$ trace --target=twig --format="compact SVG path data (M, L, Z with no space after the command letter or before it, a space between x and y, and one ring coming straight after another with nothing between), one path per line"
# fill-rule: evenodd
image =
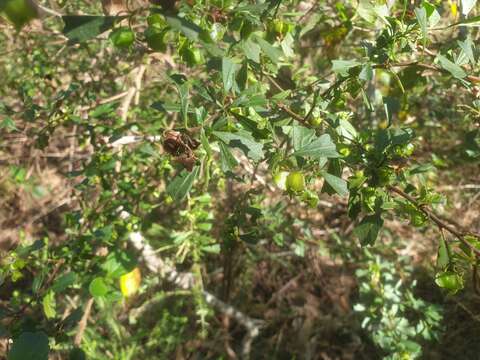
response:
M163 137L159 135L155 136L144 136L128 135L117 139L110 143L109 142L109 146L114 148L123 146L135 143L146 141L156 142L161 141Z
M282 103L278 103L280 104L277 104L277 107L288 114L294 119L305 125L309 125L302 116L301 116L294 112Z
M74 344L76 347L80 346L83 336L85 330L87 326L89 315L90 317L91 310L94 300L95 299L91 298L87 301L83 315L78 325L78 330L75 336L74 340Z
M146 70L146 66L142 64L138 68L137 73L134 80L134 85L129 88L124 98L120 107L119 111L122 121L126 121L131 103L134 97L140 89L141 80Z
M155 251L145 240L142 234L138 232L132 232L129 237L130 241L135 248L140 251L143 258L148 269L153 272L159 273L178 286L184 289L191 289L196 285L195 276L191 273L178 273L174 267L167 264L158 256ZM247 331L243 341L242 352L243 359L248 359L253 341L259 334L261 329L265 324L263 320L255 319L249 317L232 306L219 299L214 295L203 289L201 292L207 304L212 306L222 313L233 318L239 323L245 327ZM129 213L122 212L120 217L128 217Z
M466 184L462 185L448 185L442 186L437 188L438 191L453 191L460 190L471 189L475 190L476 189L480 189L480 184Z
M124 97L128 94L128 91L124 91L124 92L117 94L105 99L103 99L94 103L93 105L89 105L81 107L79 110L82 111L86 111L91 109L99 105L107 104L108 103L113 102L120 99Z
M469 232L460 231L445 222L437 215L433 211L429 209L424 205L419 205L416 199L398 188L393 186L388 186L387 188L388 190L397 194L404 198L413 204L419 209L437 225L441 230L443 229L454 235L459 240L465 245L471 249L477 256L480 256L480 250L478 249L465 239L465 236L472 235L478 237L480 235Z
M61 17L64 16L60 13L52 9L46 7L37 3L34 5L36 5L38 12L42 15L49 15L57 17Z

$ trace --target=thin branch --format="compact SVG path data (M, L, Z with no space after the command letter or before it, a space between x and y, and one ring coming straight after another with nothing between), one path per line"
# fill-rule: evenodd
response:
M116 101L117 100L121 99L127 95L128 93L128 91L124 91L124 92L117 94L105 99L100 100L91 105L84 106L79 109L81 111L86 111L91 109L99 105L101 105Z
M174 267L167 264L157 255L155 251L145 240L142 234L138 232L132 232L129 237L130 241L135 248L140 251L143 258L148 269L153 272L158 273L165 277L176 285L184 289L191 289L196 285L195 276L191 273L179 273ZM235 319L240 324L244 326L247 331L243 341L243 347L242 351L243 359L248 359L251 348L251 344L255 338L259 335L261 327L266 323L262 320L251 318L235 308L219 299L216 296L203 289L201 292L207 304L212 306L222 313ZM128 217L129 213L122 212L120 217Z
M417 200L413 197L396 187L392 186L388 186L388 190L397 194L404 198L413 204L419 209L435 223L441 230L443 229L447 231L453 235L465 245L471 249L477 256L480 256L480 250L478 249L465 239L465 236L470 235L474 236L479 237L479 235L474 233L461 231L457 230L456 228L445 222L437 215L430 209L423 205L418 204Z
M52 9L46 7L37 3L35 4L37 9L37 10L40 14L40 15L44 16L48 15L57 17L61 17L64 15Z
M131 104L134 97L140 90L141 80L146 70L146 66L142 64L138 67L136 75L134 79L134 85L129 88L124 98L120 107L119 111L122 121L126 121L128 114L129 109Z
M278 103L280 104L277 104L277 107L288 114L294 119L307 126L309 126L308 122L301 116L296 113L282 103Z
M79 347L82 341L83 335L87 326L89 316L90 316L91 311L94 300L95 299L91 298L87 301L83 315L78 325L78 330L75 336L74 341L74 346Z
M439 191L448 191L467 190L475 190L480 189L480 184L466 184L462 185L449 185L441 186L436 189Z
M163 137L159 135L155 136L142 136L132 135L128 135L117 139L110 143L109 142L109 146L114 148L123 146L144 141L157 142L161 141Z

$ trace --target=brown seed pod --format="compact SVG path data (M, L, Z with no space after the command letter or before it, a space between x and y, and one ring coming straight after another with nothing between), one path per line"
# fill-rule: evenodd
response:
M163 145L165 151L174 156L178 156L186 151L186 146L183 142L182 138L182 134L180 132L171 130L167 130L164 134L164 138Z
M183 164L188 171L192 171L197 159L193 151L193 150L197 149L200 144L197 140L191 138L189 135L180 133L180 132L173 130L167 130L164 134L163 146L166 152L175 157L175 161Z

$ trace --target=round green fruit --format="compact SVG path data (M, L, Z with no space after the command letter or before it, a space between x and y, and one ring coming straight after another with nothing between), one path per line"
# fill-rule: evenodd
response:
M127 27L121 27L112 31L112 32L109 37L115 47L120 48L127 48L133 45L135 39L135 35L133 31L129 28Z
M408 157L412 155L414 151L415 147L412 143L408 143L410 144L403 145L399 145L394 148L395 155L399 156L400 157Z
M285 25L283 21L278 19L274 19L272 25L272 30L278 35L282 34L284 29Z
M313 127L319 127L323 122L323 118L319 116L314 116L316 117L311 117L309 120L309 124Z
M286 24L284 24L283 29L283 34L285 35L289 33L292 33L295 29L295 25L290 23Z
M158 30L158 29L150 27L146 29L145 34L146 41L148 45L152 50L157 51L164 51L166 50L165 37L165 33L162 31Z
M344 157L348 157L349 156L351 152L349 147L345 145L339 145L338 148L339 153Z
M0 10L5 14L7 19L14 25L17 30L19 30L25 25L32 20L38 17L37 9L34 3L30 0L0 0Z
M454 272L448 271L438 274L435 281L438 286L447 290L454 293L463 288L463 281L462 277Z
M301 172L297 171L294 171L289 174L286 179L286 187L287 191L296 193L301 192L305 189L305 180L304 176Z
M181 53L182 58L190 68L201 63L202 61L202 57L201 53L199 49L195 49L185 48Z
M165 24L165 22L163 16L157 13L156 13L149 16L148 15L147 22L150 27L160 28L163 28Z

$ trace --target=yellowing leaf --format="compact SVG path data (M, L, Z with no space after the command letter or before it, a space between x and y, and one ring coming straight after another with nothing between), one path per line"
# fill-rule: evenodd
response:
M130 272L121 276L119 281L120 283L120 289L124 297L129 297L135 294L138 290L140 286L141 282L141 273L138 267Z

